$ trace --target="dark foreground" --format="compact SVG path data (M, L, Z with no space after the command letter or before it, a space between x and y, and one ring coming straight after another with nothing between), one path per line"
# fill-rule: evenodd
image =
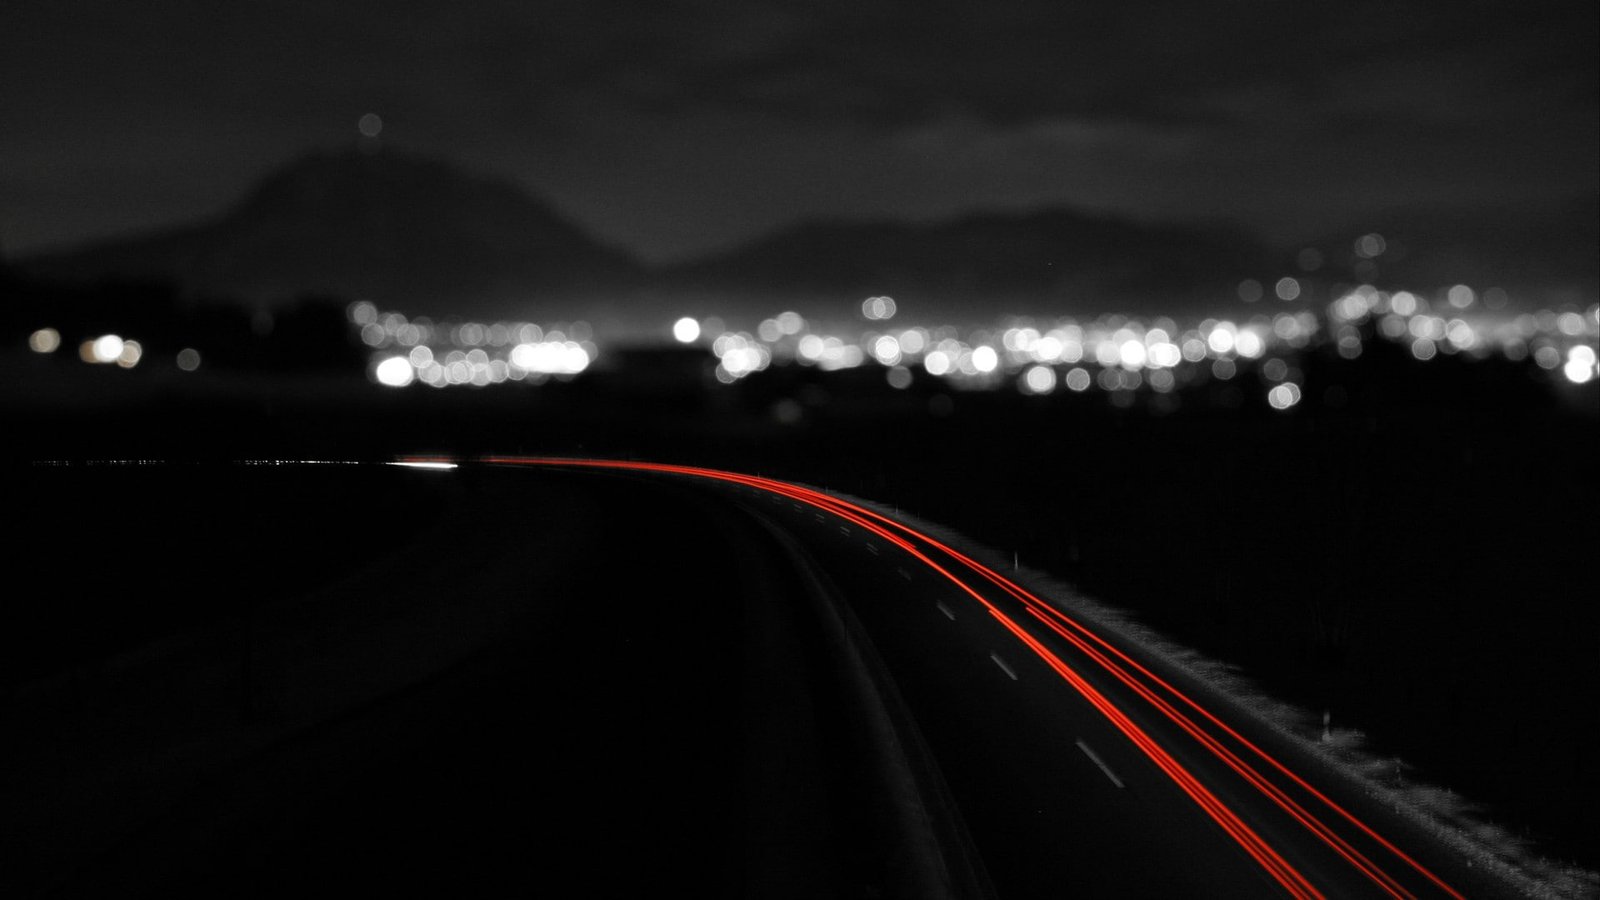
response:
M14 490L83 510L108 497L147 514L122 540L110 590L69 576L9 631L6 705L20 754L4 777L7 889L46 896L261 894L309 891L502 893L566 884L594 897L689 891L701 896L815 897L1278 896L1280 888L1165 776L960 590L866 530L786 498L651 475L471 468L437 473L372 465L43 468ZM1515 896L1484 858L1463 854L1246 717L1234 721L1469 896ZM1341 896L1372 888L1342 860L1199 753L1177 755L1322 890ZM46 516L21 549L40 572L69 572L75 560L62 523ZM1395 865L1401 885L1431 896L1433 877ZM339 511L366 506L368 528L349 535ZM1362 853L1388 858L1353 832ZM1132 712L1155 735L1162 722Z
M1254 681L1340 730L1361 729L1376 757L1393 759L1392 782L1440 784L1481 807L1480 818L1558 862L1598 866L1600 775L1580 736L1600 729L1592 701L1600 627L1589 594L1600 490L1592 460L1600 408L1592 385L1562 395L1503 365L1381 358L1377 348L1359 364L1308 363L1307 402L1287 415L1195 395L1167 414L1114 408L1095 395L1024 398L1006 393L948 395L919 382L911 392L893 392L870 370L828 377L777 372L722 391L686 391L646 379L618 385L599 378L537 389L387 392L362 384L240 379L208 391L127 389L123 372L88 372L104 383L8 396L12 458L26 474L37 459L381 458L397 452L528 452L663 459L762 472L870 497L951 527L1126 609L1180 642L1238 666ZM71 548L50 567L61 603L121 595L122 585L171 579L125 541L130 529L173 528L172 549L203 571L258 539L281 542L281 536L239 514L178 519L182 489L120 504L24 493L43 533ZM381 558L427 496L370 491L339 501L303 494L299 567L258 567L247 582L213 572L230 589L181 600L180 622L221 596L262 597L343 573L352 560ZM73 641L122 640L129 622L78 613ZM519 508L505 534L486 520L469 526L500 542L520 529L551 526L536 508ZM221 544L217 554L180 550L202 532ZM45 650L19 638L18 669ZM390 569L399 591L409 567ZM167 615L141 609L135 624Z
M137 526L101 542L89 560L58 536L75 525L48 517L23 545L33 566L56 577L30 611L11 610L7 707L15 756L5 775L5 885L44 896L523 892L559 886L586 896L638 896L672 888L704 896L913 896L922 873L876 816L892 807L860 747L858 717L827 664L829 652L782 551L736 513L680 488L509 477L450 478L386 469L333 468L40 472L35 495L90 504L107 495L140 511Z

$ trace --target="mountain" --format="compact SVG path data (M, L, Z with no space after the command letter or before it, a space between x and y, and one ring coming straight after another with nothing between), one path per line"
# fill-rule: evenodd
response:
M173 284L192 301L227 300L278 307L302 296L360 297L409 314L525 317L541 321L577 317L649 331L683 312L723 315L734 321L767 316L789 306L817 319L853 320L862 298L877 294L898 295L908 311L978 321L1009 312L1051 314L1170 309L1231 297L1240 277L1277 275L1282 266L1251 237L1223 228L1141 224L1065 210L978 214L936 223L822 221L793 226L730 252L684 264L647 270L626 253L594 239L513 183L461 170L450 163L389 150L352 151L311 153L269 174L233 207L213 218L152 234L24 260L19 270L44 281L82 284L136 282Z
M727 253L680 266L663 273L663 281L680 293L725 294L776 292L792 297L862 298L880 293L910 300L920 309L953 316L1014 312L1092 314L1100 312L1168 309L1233 298L1240 278L1282 274L1285 257L1242 232L1223 227L1152 225L1057 208L1030 212L976 214L941 222L843 221L806 223Z
M383 307L428 314L522 312L533 317L551 303L563 309L638 279L638 264L627 254L598 242L513 183L464 171L447 162L386 150L311 153L270 174L235 206L216 218L150 235L22 261L22 270L38 278L60 281L155 281L176 283L187 296L279 305L306 294L370 298Z
M604 330L659 336L678 314L719 315L741 328L788 308L822 323L857 322L864 297L893 295L908 319L986 325L1003 315L1210 314L1238 306L1238 284L1248 277L1269 285L1285 274L1311 280L1313 301L1344 283L1361 281L1425 291L1462 281L1480 288L1573 282L1564 291L1593 294L1595 216L1594 200L1552 212L1398 211L1317 243L1325 264L1308 270L1297 264L1298 247L1275 247L1228 225L1144 223L1060 208L1018 212L984 212L933 222L829 220L800 223L720 254L653 269L594 238L516 184L432 159L387 149L311 153L270 173L231 208L212 218L153 234L17 261L16 271L40 281L84 285L126 283L169 284L191 305L214 299L281 308L302 297L364 298L411 315L529 318L538 321L585 318ZM1351 250L1354 237L1382 230L1391 247L1368 266Z

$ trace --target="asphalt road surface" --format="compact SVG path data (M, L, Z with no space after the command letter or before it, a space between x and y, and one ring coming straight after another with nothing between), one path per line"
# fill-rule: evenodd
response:
M40 577L11 611L3 701L15 755L0 784L0 885L8 894L48 896L444 892L572 896L979 897L1521 896L1521 887L1304 741L1287 735L1195 676L1060 599L1040 598L964 550L861 506L801 487L698 469L501 458L449 466L246 466L27 472L26 494L43 515L15 547L20 569ZM98 497L110 508L86 528L81 517Z

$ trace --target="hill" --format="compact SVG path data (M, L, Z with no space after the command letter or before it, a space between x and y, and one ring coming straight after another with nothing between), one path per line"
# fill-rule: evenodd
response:
M215 218L132 239L107 242L72 251L23 260L22 271L45 280L75 282L164 282L177 284L185 295L276 306L306 294L370 298L384 306L431 314L519 311L535 316L546 301L562 307L636 280L639 268L630 256L593 239L539 200L510 182L472 173L446 162L387 150L374 153L354 151L309 154L268 175L235 206Z

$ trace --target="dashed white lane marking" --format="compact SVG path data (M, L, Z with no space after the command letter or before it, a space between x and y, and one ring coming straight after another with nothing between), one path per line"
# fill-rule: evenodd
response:
M954 613L942 602L936 602L937 608L948 618L953 621L955 617ZM1004 668L1003 663L1002 666Z
M1108 778L1118 789L1126 787L1120 779L1098 756L1083 740L1079 739L1076 743L1078 747Z
M1006 674L1013 680L1018 680L1018 676L1014 670L1002 659L992 651L990 655L993 662Z
M802 511L806 508L802 504L798 503L793 503L793 508L797 511Z
M898 574L909 582L913 580L910 572L903 568L897 568Z
M845 526L839 526L840 533L847 536L851 533L849 528Z
M864 545L868 551L874 555L878 555L879 552L875 545L869 543Z

